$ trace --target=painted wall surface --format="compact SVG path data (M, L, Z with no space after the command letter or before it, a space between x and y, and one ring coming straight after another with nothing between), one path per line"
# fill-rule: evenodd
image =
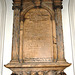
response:
M5 0L0 0L0 75L2 75L3 62L3 57L4 45L4 37L5 29L5 25L6 13L6 7Z
M7 9L6 20L5 33L5 38L4 47L4 51L3 64L4 65L10 62L11 58L11 54L12 46L12 35L13 21L13 17L12 4L12 0L6 0ZM9 75L13 72L11 71L7 68L3 67L3 75Z
M64 0L63 3L62 17L63 22L62 20L63 25L63 29L64 39L64 45L65 57L67 61L67 62L72 63L72 65L69 67L65 69L65 71L67 74L68 75L74 75L73 69L73 63L72 56L72 52L71 39L71 35L70 31L71 33L70 29L69 18L69 11L68 13L69 9L68 8L69 4L69 0Z
M70 0L69 5L69 12L70 24L71 33L72 45L73 58L74 68L74 75L75 73L75 0Z
M63 11L62 9L63 13L62 11L63 18L62 16L63 21L63 25L64 39L64 46L65 56L68 62L71 63L72 63L72 65L66 69L65 68L65 73L66 71L67 75L74 75L73 72L73 66L72 53L71 40L71 39L70 35L71 37L70 32L69 18L68 13L68 4L69 0L64 0L63 4L64 6ZM5 33L5 38L4 49L4 53L3 64L6 64L10 62L11 58L12 43L12 35L13 21L13 17L12 4L12 0L6 0L7 8L6 22ZM13 72L8 69L4 67L3 68L3 75L9 75Z

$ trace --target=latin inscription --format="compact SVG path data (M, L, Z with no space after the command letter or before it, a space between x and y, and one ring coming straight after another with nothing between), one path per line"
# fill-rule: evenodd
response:
M35 62L39 60L41 63L42 61L45 62L47 61L52 62L53 58L53 49L52 34L52 24L50 18L50 14L47 10L40 8L36 9L38 8L34 8L30 10L29 10L25 16L24 28L24 32L23 39L24 37L23 44L23 60L28 61L34 61L35 59Z

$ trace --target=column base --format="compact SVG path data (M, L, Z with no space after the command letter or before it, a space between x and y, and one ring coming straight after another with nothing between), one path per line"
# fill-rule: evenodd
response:
M66 59L62 59L64 60L57 60L57 63L67 63Z
M21 63L17 60L12 60L11 59L10 64L17 63Z

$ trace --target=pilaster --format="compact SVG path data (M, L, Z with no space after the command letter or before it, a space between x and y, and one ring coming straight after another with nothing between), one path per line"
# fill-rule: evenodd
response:
M58 57L57 61L65 61L64 54L64 50L63 39L63 35L62 22L62 15L61 11L62 7L62 0L54 0L54 5L55 17L56 27L56 31L57 45L57 57Z
M14 0L13 6L14 14L14 19L13 23L14 21L13 26L13 34L12 47L12 60L10 61L15 62L17 62L15 61L19 62L19 50L20 46L19 48L20 40L20 16L21 4L20 0L17 1L17 2Z

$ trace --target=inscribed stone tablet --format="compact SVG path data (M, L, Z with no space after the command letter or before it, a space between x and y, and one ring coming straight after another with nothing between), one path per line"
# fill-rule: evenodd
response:
M24 26L24 31L23 40L24 38L23 43L23 60L26 62L34 62L32 61L37 62L52 62L53 60L53 48L52 33L52 22L50 17L51 17L50 13L46 10L41 8L34 8L30 10L26 13L25 17Z

